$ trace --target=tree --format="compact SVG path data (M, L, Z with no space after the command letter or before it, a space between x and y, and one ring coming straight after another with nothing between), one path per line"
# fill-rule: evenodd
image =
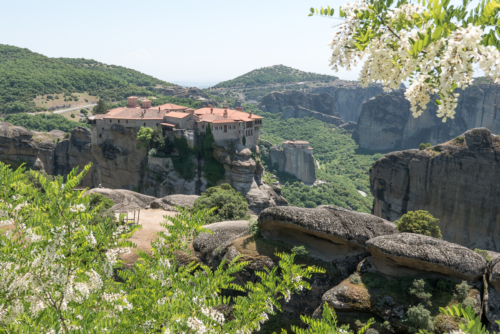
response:
M207 189L194 203L193 208L194 212L205 210L209 208L216 208L207 218L206 222L211 223L232 220L242 220L250 218L247 214L248 210L248 204L245 198L228 184L223 184L220 186L212 187Z
M152 128L146 127L141 127L138 132L137 135L137 140L138 142L136 146L137 149L144 147L148 148L151 142L152 137L153 137L154 130Z
M414 212L410 211L404 215L396 222L397 228L401 232L406 232L420 234L437 238L442 239L442 235L439 226L439 219L434 218L429 212L423 210L419 210Z
M51 182L41 175L37 176L43 191L33 188L24 176L24 169L13 170L0 162L0 181L3 185L0 194L0 227L10 225L14 229L0 234L0 333L105 333L111 327L115 333L251 333L267 320L269 315L281 309L281 302L289 300L291 294L310 288L309 280L313 274L326 272L314 267L302 267L293 263L294 254L276 254L280 259L277 270L258 271L259 281L239 285L234 282L236 274L249 264L237 257L230 262L224 261L215 271L195 263L179 265L176 254L180 251L188 251L186 242L199 234L212 232L202 227L210 210L194 213L181 209L179 214L162 224L169 232L159 232L159 238L152 242L151 252L137 252L139 258L130 270L123 268L118 256L129 251L135 246L128 240L137 229L133 226L114 222L114 217L96 225L89 224L102 205L91 206L100 200L72 189L79 184L90 167L86 166L83 173L77 174L77 169L73 170L65 180L61 178ZM226 317L220 310L231 304L231 317ZM226 290L232 297L219 295Z
M410 85L405 92L405 96L411 104L411 109L414 117L418 117L426 108L432 94L436 94L440 99L434 101L438 106L437 116L443 118L443 123L448 118L454 118L458 94L455 90L472 84L473 67L477 66L496 82L500 82L500 51L499 30L497 26L500 10L500 3L496 0L487 0L479 3L475 9L468 9L472 1L464 0L462 6L451 5L449 0L436 1L420 0L415 4L400 0L393 6L394 0L367 0L356 2L350 2L340 8L340 18L345 20L340 25L330 44L333 51L330 65L335 71L340 66L348 69L365 60L359 79L363 87L380 80L387 90L398 89L401 82L410 81ZM329 7L321 10L311 8L311 15L316 14L332 17L335 11Z
M246 143L246 137L247 136L243 135L242 139L242 143L245 147Z
M106 114L108 111L105 101L103 99L99 99L98 104L94 107L92 112L94 115L99 114Z
M206 130L205 137L204 135L201 151L204 158L205 162L203 166L203 170L205 177L211 185L215 185L217 182L223 178L225 174L225 170L222 164L213 157L213 145L215 142L215 140L211 130L211 126L209 125Z

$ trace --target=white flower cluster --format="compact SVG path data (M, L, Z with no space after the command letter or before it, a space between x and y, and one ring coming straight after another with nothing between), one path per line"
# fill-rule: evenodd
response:
M335 71L340 66L348 69L365 59L360 75L360 81L363 87L375 82L381 82L385 90L398 89L401 82L408 80L413 73L416 77L405 92L406 99L410 102L413 116L418 117L426 108L432 94L440 94L441 102L438 106L438 117L442 117L444 122L449 118L454 118L458 94L454 92L455 88L464 88L472 83L473 65L478 64L481 69L497 83L500 82L500 52L493 46L486 47L479 44L485 31L471 24L466 27L459 27L447 37L442 37L424 48L414 56L409 53L412 49L411 39L416 42L420 42L419 33L425 35L432 22L423 20L423 13L425 9L419 5L406 4L388 11L386 21L380 35L373 38L368 46L362 51L355 47L355 35L361 27L361 20L357 18L356 12L365 10L375 14L364 0L345 4L342 9L346 14L346 20L340 27L329 44L333 50L330 65ZM415 23L416 18L425 22L419 29ZM408 27L396 31L395 27L404 21L400 26Z
M77 204L70 207L70 209L71 212L76 212L85 211L86 209L86 208L84 204Z

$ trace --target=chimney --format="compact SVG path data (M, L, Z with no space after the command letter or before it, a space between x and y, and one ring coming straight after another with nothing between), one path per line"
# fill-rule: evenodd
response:
M213 106L210 104L207 106L210 108Z
M228 113L226 108L224 111L223 117L226 118L228 117Z
M210 111L211 114L213 114L213 108L211 108Z
M253 117L252 116L252 111L249 111L249 118Z
M127 107L132 108L134 108L138 106L137 103L138 98L134 96L132 96L127 98Z
M151 108L151 101L147 99L143 100L142 101L142 108L147 109Z
M162 111L161 110L159 106L158 108L158 112Z

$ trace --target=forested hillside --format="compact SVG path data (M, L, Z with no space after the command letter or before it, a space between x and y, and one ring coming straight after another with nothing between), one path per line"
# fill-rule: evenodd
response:
M66 132L71 132L74 128L78 126L85 127L89 128L90 126L86 123L81 123L69 120L61 115L55 114L40 113L34 115L30 115L26 113L18 113L16 114L8 114L4 119L0 118L0 122L4 121L12 124L16 126L20 126L24 127L29 130L46 132L50 132L52 130L60 130Z
M139 95L143 96L154 95L151 91L156 85L169 86L175 85L136 71L118 66L102 64L94 60L62 58L50 58L29 50L7 45L0 45L0 113L8 113L24 111L35 111L44 109L34 105L33 100L37 95L73 93L80 93L85 92L109 101L121 100L131 95Z
M373 200L369 190L369 170L372 164L382 156L382 154L376 154L358 148L358 146L344 130L335 128L331 125L312 118L290 119L282 119L280 114L265 113L255 110L254 111L265 117L263 128L264 134L261 139L270 141L274 144L280 144L284 140L298 139L308 141L313 149L313 155L320 165L316 170L316 178L327 182L319 186L310 187L291 180L285 184L283 192L285 197L291 205L303 207L314 207L318 205L327 204L349 207L357 211L370 212ZM288 175L281 175L280 181L285 183L288 179ZM364 198L357 190L362 191L368 195ZM272 170L272 165L267 167Z
M325 75L302 71L282 65L276 65L274 66L266 67L254 70L234 79L222 82L211 88L247 87L264 86L274 84L281 84L298 82L319 81L329 82L338 79L335 76Z

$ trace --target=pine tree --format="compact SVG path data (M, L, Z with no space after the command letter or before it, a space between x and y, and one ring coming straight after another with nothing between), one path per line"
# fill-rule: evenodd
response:
M93 109L93 114L105 114L108 112L106 104L104 100L100 99L98 102L98 103Z

